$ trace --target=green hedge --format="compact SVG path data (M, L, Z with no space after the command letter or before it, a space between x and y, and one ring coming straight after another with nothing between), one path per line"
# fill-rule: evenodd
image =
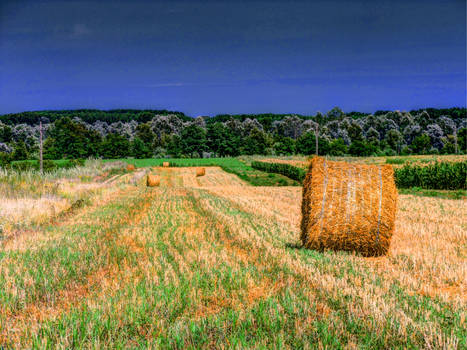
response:
M467 162L438 162L427 166L407 165L399 169L395 168L394 171L396 186L399 188L410 188L417 187L422 189L445 190L467 190ZM306 171L291 165L282 163L270 163L257 161L253 161L250 165L254 168L265 172L281 174L297 181L302 182L306 174Z
M62 168L67 169L78 166L83 166L86 160L83 159L73 159L71 160L61 161L43 160L43 170L47 172ZM35 161L26 160L24 161L16 161L11 163L10 165L13 170L20 171L39 170L39 161L35 160Z
M405 188L418 187L424 189L453 190L467 189L467 162L437 162L427 166L407 165L401 168L394 170L396 184L398 188Z
M303 182L306 174L306 171L297 167L288 164L282 163L272 163L257 161L253 161L250 166L255 169L270 173L275 173L283 175L299 182Z

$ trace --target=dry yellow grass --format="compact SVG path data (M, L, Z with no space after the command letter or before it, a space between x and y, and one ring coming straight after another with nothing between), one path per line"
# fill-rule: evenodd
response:
M49 218L54 216L66 209L70 206L70 200L56 196L46 196L38 198L16 198L12 199L8 198L3 199L0 203L0 223L1 221L4 235L9 236L13 231L15 226L23 227L35 224L41 224L46 222Z
M280 163L292 165L300 168L307 169L308 169L310 162L310 160L304 157L300 157L299 159L294 159L270 158L261 158L260 161L262 161L272 163Z
M443 299L463 302L467 302L467 266L465 262L467 255L467 207L465 201L406 195L399 195L399 209L396 216L396 227L387 256L376 258L360 258L356 255L355 259L364 259L366 264L388 281L396 281L411 289L413 293L439 297ZM276 222L282 227L281 232L285 232L284 239L298 244L300 227L300 205L302 190L296 187L244 187L228 186L223 188L208 188L209 192L234 202L241 208L253 214L264 216L268 222ZM296 232L291 237L290 232Z
M41 182L38 186L30 188L27 184L16 184L15 187L20 189L18 195L11 197L10 192L7 185L0 187L0 196L5 196L0 203L0 218L1 234L6 237L13 235L18 235L34 226L45 224L58 217L63 213L69 211L70 207L78 200L94 201L106 191L111 190L115 185L126 184L135 184L140 182L145 173L143 169L138 171L123 175L116 175L103 182L98 178L92 182L82 182L77 178L66 178Z
M205 187L228 186L246 186L247 184L236 176L225 172L219 167L213 167L215 166L205 168L205 176L199 177L193 177L193 171L197 168L189 167L183 167L165 168L161 167L153 168L161 177L160 187L175 187L196 188Z

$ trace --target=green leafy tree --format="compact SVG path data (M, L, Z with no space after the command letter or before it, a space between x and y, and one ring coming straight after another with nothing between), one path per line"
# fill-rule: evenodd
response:
M243 154L253 155L255 154L259 155L263 155L267 154L267 149L272 145L272 141L266 133L256 128L254 128L250 133L250 135L246 137L243 146Z
M203 156L203 152L207 150L207 145L206 130L194 124L192 124L182 130L181 135L181 144L183 152L191 157L197 156L201 157Z
M370 156L377 152L378 148L374 145L360 140L354 140L349 147L349 153L354 156Z
M100 155L106 158L111 159L124 158L130 156L130 143L127 138L123 136L118 134L111 133L106 136L101 145Z
M57 147L57 143L53 137L49 137L44 141L43 148L43 158L46 159L50 160L55 159L60 159L62 154L58 149Z
M131 143L131 152L133 156L134 157L138 159L151 158L152 156L152 152L145 142L142 141L139 137L135 137Z
M301 135L296 142L296 149L297 153L305 155L310 155L316 153L316 146L315 133L311 131ZM329 150L329 144L327 140L323 138L319 137L318 140L318 151L320 155L328 154Z
M154 140L154 136L155 136L149 124L147 123L142 123L144 124L139 124L136 128L136 134L135 136L141 140L145 144L149 147L152 147Z
M181 156L182 154L182 144L180 136L174 134L171 136L166 136L165 143L166 141L167 150L168 154L172 157L177 158Z
M429 151L431 147L431 143L430 138L427 134L421 134L414 139L411 145L411 149L413 153L423 154L427 154Z
M274 142L274 147L276 154L283 155L290 155L295 153L295 148L296 150L295 144L295 140L289 137L283 137L279 136L278 138L277 136L275 143Z
M4 152L0 152L0 167L8 167L12 160L12 155L9 153Z
M348 153L348 149L342 137L337 139L333 140L329 143L329 150L328 154L334 156L342 156Z
M0 142L8 143L12 141L12 136L13 136L11 127L7 125L3 125L5 126L0 126Z
M357 141L363 141L363 131L361 126L355 122L351 122L347 130L349 136L352 142Z
M465 153L467 153L467 128L462 128L458 131L457 136L458 148L460 152Z
M24 142L23 141L19 141L15 144L14 149L12 156L12 159L15 160L24 160L28 159L28 155L27 148Z
M227 156L235 156L239 155L239 141L237 137L226 127L220 122L215 122L217 123L207 125L207 143L208 149L214 152L222 157Z
M392 129L387 132L385 140L390 148L398 153L400 153L401 149L401 146L403 138L401 133L397 130L396 129Z
M50 140L47 145L49 147L44 149L45 157L50 160L52 154L48 154L49 151L53 151L54 158L86 158L90 156L94 156L98 154L98 150L101 138L99 134L95 131L88 130L83 124L72 121L69 117L65 117L55 121L53 128L49 132L49 136Z
M448 137L443 138L443 146L441 150L441 153L444 154L454 154L455 152L455 140L453 135L449 135Z

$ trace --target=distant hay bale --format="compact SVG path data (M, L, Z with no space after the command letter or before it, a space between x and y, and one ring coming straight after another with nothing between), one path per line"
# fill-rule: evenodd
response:
M170 163L168 162L163 162L163 167L169 167L170 165Z
M134 165L132 164L128 164L126 168L128 172L129 171L134 171L136 169Z
M379 256L387 253L394 229L397 204L397 191L394 181L393 169L391 165L384 165L380 166L328 161L320 157L315 157L312 161L310 167L303 184L301 239L306 248L318 250L331 249L358 252L365 256Z
M147 187L158 187L160 184L160 177L157 175L153 175L149 174L147 177Z
M204 176L206 172L205 168L204 167L202 168L197 168L196 173L196 177Z

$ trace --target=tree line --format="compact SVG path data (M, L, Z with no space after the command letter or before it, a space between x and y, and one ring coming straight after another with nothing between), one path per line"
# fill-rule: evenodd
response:
M344 113L340 108L335 108L324 114L318 113L313 116L275 114L239 115L225 115L191 118L179 112L126 110L100 111L94 110L26 112L0 116L0 159L5 163L13 160L38 159L39 121L43 121L44 159L71 159L92 157L113 158L133 157L138 158L165 157L220 157L257 154L272 155L313 154L317 143L320 155L349 155L358 156L410 154L442 154L466 153L467 125L466 108L432 109L405 112L395 111L380 111L370 114L356 112ZM318 129L318 143L314 136Z

